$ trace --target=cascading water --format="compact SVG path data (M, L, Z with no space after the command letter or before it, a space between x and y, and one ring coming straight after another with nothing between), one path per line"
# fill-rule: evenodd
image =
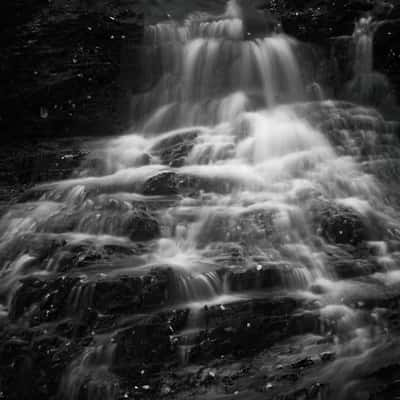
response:
M376 27L373 21L371 16L361 18L356 24L353 36L355 44L355 58L354 73L355 75L366 74L372 73L373 69L373 37Z
M159 64L162 71L161 78L156 86L143 96L139 96L134 102L137 115L147 115L143 131L151 133L184 126L216 124L230 119L251 107L252 103L270 106L285 101L294 101L301 98L303 92L300 72L293 50L296 42L283 35L275 35L248 41L244 40L247 35L239 6L234 2L230 2L225 13L215 19L210 20L210 16L201 14L190 17L182 24L171 22L162 23L149 27L146 34L146 40L154 49L153 59Z
M247 38L239 5L231 0L224 15L193 14L182 23L171 21L147 27L146 39L153 48L151 61L160 64L161 78L152 90L134 99L135 111L146 116L132 133L100 144L73 179L41 185L27 193L25 202L15 205L0 220L1 297L4 309L15 317L22 313L14 297L21 278L49 279L67 272L62 288L69 291L65 314L70 316L99 306L104 315L109 310L125 314L146 303L146 293L133 300L128 294L129 308L121 310L111 299L103 306L95 287L113 288L108 279L138 279L152 285L155 273L167 272L168 280L164 297L157 303L161 308L190 307L195 316L186 328L195 336L196 330L204 328L204 306L233 303L254 298L288 295L310 301L325 325L335 326L337 351L341 357L359 357L374 344L381 331L370 329L364 312L353 305L368 290L374 291L393 271L397 254L390 244L399 235L395 228L398 220L377 179L368 171L368 167L379 160L378 150L392 151L395 139L390 128L375 111L351 104L331 101L308 102L296 53L297 41L282 34L273 33L263 38ZM64 398L80 400L84 386L88 400L118 398L119 385L115 383L115 349L113 339L127 323L128 317L112 324L115 333L89 346L67 369L60 388ZM369 74L372 70L370 20L362 20L356 30L357 55L356 74ZM353 254L358 248L378 255L367 265L355 263ZM183 340L181 348L190 349L193 343ZM369 279L359 283L356 277L370 275ZM135 281L124 284L129 294ZM124 298L124 291L114 296Z
M352 38L354 50L354 55L353 78L349 85L348 91L350 99L365 104L376 106L387 103L387 97L391 90L390 85L387 79L383 74L379 73L374 70L373 61L374 37L376 32L382 23L373 20L372 16L361 17L356 23Z

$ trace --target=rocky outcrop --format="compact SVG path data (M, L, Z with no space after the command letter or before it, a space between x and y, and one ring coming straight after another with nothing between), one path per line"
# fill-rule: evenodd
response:
M286 33L315 46L318 50L314 50L314 55L318 58L330 59L329 63L323 62L314 74L317 78L322 79L334 90L335 94L343 96L341 84L352 79L352 69L351 60L352 48L351 37L354 30L355 22L363 16L370 15L379 25L374 38L374 71L388 77L393 86L395 91L393 102L399 99L400 89L398 72L399 68L398 46L399 40L398 20L400 13L400 6L397 1L376 0L369 1L357 0L348 0L335 2L320 0L299 0L287 2L266 1L266 8L273 11L281 21L283 29Z
M3 87L0 99L0 127L3 139L25 136L63 136L67 134L110 133L121 130L127 122L130 93L138 89L139 62L137 45L140 45L143 32L143 12L137 0L126 4L111 1L87 2L79 0L73 1L36 2L24 1L12 2L8 0L2 3L2 15L10 17L9 24L2 25L1 40L2 44L1 67Z

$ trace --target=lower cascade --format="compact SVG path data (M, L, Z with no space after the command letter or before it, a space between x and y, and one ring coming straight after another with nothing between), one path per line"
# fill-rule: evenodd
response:
M240 3L230 0L223 15L193 13L183 21L171 20L146 27L149 63L159 63L160 77L150 90L132 99L132 111L137 117L133 130L120 137L95 141L89 156L68 180L41 184L27 191L0 219L0 318L10 324L0 358L19 356L17 363L0 378L0 399L27 399L35 389L35 397L68 400L107 400L161 398L189 398L196 383L227 382L224 393L209 392L207 398L272 398L284 392L286 399L355 399L369 371L376 371L398 356L399 342L391 332L391 304L400 301L400 221L395 194L400 152L395 123L387 121L375 109L343 100L324 100L324 88L304 74L302 45L276 27L262 35L248 32ZM356 44L355 76L372 74L372 21L364 19L358 23L353 37ZM234 361L235 357L254 358L248 370ZM26 387L14 387L23 374L31 377ZM29 345L41 356L35 360L26 352ZM319 96L310 96L309 85L318 88ZM300 397L302 387L308 387L307 397ZM26 333L20 339L14 335L18 329ZM255 385L261 385L254 395L250 394ZM2 398L12 388L18 392ZM293 378L296 367L303 373Z

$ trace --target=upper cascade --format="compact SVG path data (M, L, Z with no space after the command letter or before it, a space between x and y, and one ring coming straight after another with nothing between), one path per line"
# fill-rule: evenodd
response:
M373 20L371 16L365 17L356 22L355 27L353 34L353 39L355 43L355 52L354 73L355 75L372 73L373 69L373 42L374 34L376 29L376 25Z
M134 99L135 115L145 116L144 130L151 133L195 124L214 124L222 122L238 111L238 98L243 107L241 111L262 106L270 107L303 99L304 87L296 53L296 40L280 33L266 31L263 37L254 37L248 32L241 8L235 0L228 2L225 13L218 15L196 13L189 16L183 22L169 21L150 26L146 30L146 38L151 50L149 56L156 64L159 70L159 78L152 89ZM210 109L224 109L214 117L210 118Z
M212 38L223 38L235 40L243 40L245 35L243 20L243 15L241 9L236 0L230 0L227 5L225 12L220 15L212 15L207 13L201 12L194 13L188 16L182 24L172 20L148 26L145 33L147 42L156 44L177 41L185 42L199 37Z

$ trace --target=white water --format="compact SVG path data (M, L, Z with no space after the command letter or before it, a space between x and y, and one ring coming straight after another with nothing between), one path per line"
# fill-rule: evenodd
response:
M348 93L351 100L364 104L368 104L378 107L390 108L394 106L391 96L392 89L386 76L374 70L374 39L376 31L384 21L379 22L374 20L371 16L361 17L356 23L352 38L354 50L353 78L349 84Z
M167 22L148 27L148 40L159 46L163 74L158 86L138 100L154 111L145 124L146 131L152 125L156 132L164 127L163 116L171 103L175 104L174 125L191 126L155 135L136 131L108 142L94 155L103 158L105 171L97 176L90 176L94 171L84 170L81 177L41 186L37 190L42 193L40 201L15 206L0 220L0 233L4 257L16 253L3 267L4 291L26 274L48 272L31 270L25 264L35 264L35 254L18 249L18 239L25 235L69 234L68 240L85 241L89 237L95 243L122 240L127 231L126 220L135 213L135 201L162 201L162 197L141 196L145 181L160 173L170 172L200 182L196 197L186 193L173 207L163 208L156 213L162 224L162 236L153 252L140 257L139 265L170 265L177 271L177 287L185 300L202 300L223 294L227 289L216 271L219 267L210 256L214 243L240 242L254 255L269 261L285 260L298 271L285 286L302 290L321 277L332 279L332 273L327 271L311 219L313 203L318 201L346 207L367 220L375 218L388 222L391 218L375 208L382 203L380 190L372 176L363 172L358 163L360 145L378 142L377 131L382 124L379 115L367 109L328 101L319 103L295 102L305 95L297 61L295 40L280 34L252 41L244 40L239 9L231 0L223 16L192 15L182 24ZM193 144L182 167L172 168L161 164L156 152L167 140L188 136ZM333 147L329 137L307 118L308 114L325 112L330 117L319 126L335 130L337 149ZM360 37L360 63L370 56L367 21L355 29ZM250 99L258 90L264 99L256 105ZM244 268L255 268L258 264L248 257ZM223 72L224 79L216 73L217 69Z
M134 107L139 116L141 112L146 115L143 130L150 133L165 131L165 127L172 128L196 125L211 125L230 120L256 103L271 106L284 101L295 101L303 96L303 87L299 68L294 51L297 42L284 35L275 35L254 40L245 40L246 34L239 7L234 2L230 2L225 13L216 17L200 14L191 16L182 24L171 21L148 27L146 34L146 40L154 49L151 59L159 65L162 71L161 78L155 87L149 92L134 99Z
M356 24L355 29L353 34L353 38L355 43L355 58L354 73L355 75L366 74L372 73L373 69L373 38L376 26L371 16L360 19Z

